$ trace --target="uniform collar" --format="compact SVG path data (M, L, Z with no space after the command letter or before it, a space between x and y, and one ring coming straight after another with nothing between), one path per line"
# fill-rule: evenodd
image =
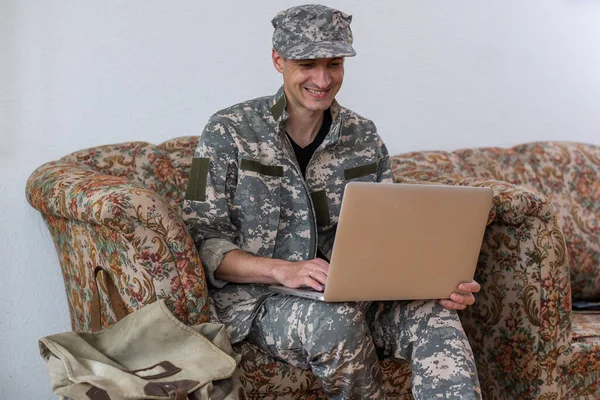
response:
M286 97L284 92L284 88L282 85L277 92L272 98L270 104L270 110L277 125L283 122L289 118L289 115L285 109L287 104Z
M289 113L285 110L287 102L283 86L281 86L275 95L271 98L270 105L270 110L277 126L281 126L289 117ZM339 139L343 122L343 112L342 108L334 98L330 109L332 120L330 131L325 140L326 142L331 143L335 142Z

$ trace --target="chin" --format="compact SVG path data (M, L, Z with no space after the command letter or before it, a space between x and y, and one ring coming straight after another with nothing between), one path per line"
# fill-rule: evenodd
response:
M315 112L320 111L322 112L328 109L330 107L328 106L312 106L310 107L306 107L307 110Z
M331 105L333 101L333 98L332 100L326 101L321 101L317 102L313 101L305 103L305 107L309 110L314 111L324 111L328 109Z

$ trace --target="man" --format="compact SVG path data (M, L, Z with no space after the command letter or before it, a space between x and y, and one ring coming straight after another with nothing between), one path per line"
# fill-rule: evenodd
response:
M473 295L452 294L451 299L439 301L348 303L326 303L271 293L266 284L278 283L293 288L307 286L320 290L325 283L345 184L350 180L392 183L389 155L372 122L339 105L334 99L343 82L345 57L354 56L350 26L351 16L321 5L304 5L280 12L272 21L274 27L272 61L285 83L275 96L263 97L233 106L212 116L201 137L193 162L184 210L184 218L197 245L211 289L211 296L220 320L227 326L233 343L246 339L272 355L300 368L309 368L322 379L324 392L332 399L383 399L382 376L378 356L411 361L413 374L413 395L418 399L447 398L467 399L480 398L479 385L472 353L455 311L473 303ZM461 284L460 290L475 292L480 288L476 282Z

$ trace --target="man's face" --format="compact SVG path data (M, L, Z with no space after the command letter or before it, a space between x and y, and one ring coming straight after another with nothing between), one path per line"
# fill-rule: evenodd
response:
M273 62L277 70L283 74L284 82L284 88L288 104L294 107L310 111L324 111L330 107L342 84L344 73L344 57L309 60L298 60L284 59L273 49Z

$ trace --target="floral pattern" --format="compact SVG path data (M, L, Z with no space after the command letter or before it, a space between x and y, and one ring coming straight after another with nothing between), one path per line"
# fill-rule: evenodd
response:
M437 151L402 154L391 158L397 182L430 182L459 185L488 186L494 190L493 207L479 257L476 278L483 286L475 304L460 315L474 351L484 396L491 399L538 398L543 399L600 398L600 342L596 339L600 334L600 315L589 315L584 318L571 312L571 291L574 298L600 298L600 232L598 228L600 221L600 147L576 143L554 142L528 143L508 149L498 148L465 149L449 153Z
M444 184L491 187L495 192L475 277L482 285L476 304L460 314L476 358L484 399L528 399L553 400L577 398L600 399L600 314L571 314L571 292L575 298L599 298L600 292L600 150L598 146L560 142L529 143L508 149L496 148L466 149L453 152L436 151L407 153L391 157L396 182ZM43 215L53 237L64 276L73 329L90 331L91 272L96 264L107 268L131 311L159 298L164 298L177 317L190 324L208 320L211 308L197 251L179 215L197 136L172 139L158 146L139 142L85 149L37 168L27 183L28 200ZM272 359L244 341L235 347L243 356L237 375L251 399L324 399L319 381L310 373ZM410 364L382 360L386 391L390 399L410 399ZM116 319L103 294L102 324L109 327Z
M574 312L572 315L572 337L573 341L592 343L596 342L600 342L600 314L596 313Z
M162 172L152 173L152 167L164 170L163 160L169 160L168 153L163 153L154 146L141 143L106 146L74 153L58 161L47 163L36 170L28 180L27 193L29 202L42 213L54 240L63 272L73 329L88 332L91 328L90 315L93 283L92 270L99 264L112 272L112 279L119 288L124 301L132 311L159 298L164 298L177 317L188 324L208 321L208 301L204 275L195 246L181 218L179 205L173 206L167 201L181 202L181 178L177 187L171 182L161 183ZM101 290L103 326L110 326L114 321L114 314Z
M457 152L467 170L472 171L470 176L495 179L525 186L545 195L556 210L560 226L565 238L570 269L573 297L579 299L600 299L600 211L600 147L576 143L559 143L547 142L525 144L509 150L495 149L488 150L482 149L464 150Z

